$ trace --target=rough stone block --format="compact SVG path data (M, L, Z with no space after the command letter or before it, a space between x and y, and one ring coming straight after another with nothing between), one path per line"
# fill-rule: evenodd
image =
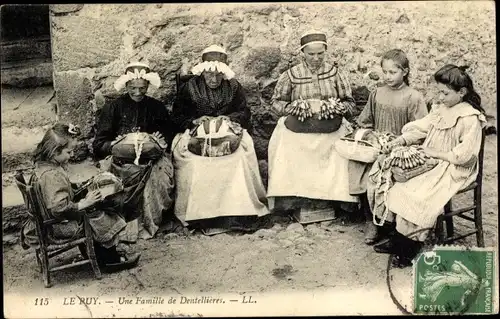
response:
M121 20L114 20L112 16L105 19L99 19L87 17L71 16L52 17L52 44L54 68L56 72L72 70L89 67L96 67L104 65L116 59L120 54L123 43L123 33L117 27Z
M24 88L25 87L34 87L47 85L51 85L53 82L53 64L49 61L42 60L34 63L23 63L11 68L6 68L2 64L2 69L1 84Z
M90 80L77 72L56 72L54 79L55 88L58 104L58 114L61 121L69 122L73 124L78 125L82 128L82 132L84 136L89 118L92 112L91 104L89 102L94 98Z
M277 47L263 47L259 48L256 48L250 51L250 52L246 59L245 68L248 73L258 78L264 76L270 76L271 71L277 66L281 59L280 53L280 49Z
M241 31L237 31L228 34L225 41L226 42L225 47L226 47L228 51L232 51L242 46L244 39L244 35Z

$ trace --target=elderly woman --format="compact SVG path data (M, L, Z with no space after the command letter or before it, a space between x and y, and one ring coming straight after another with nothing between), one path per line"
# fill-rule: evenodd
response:
M338 130L331 133L297 133L292 131L285 126L286 116L279 119L269 143L269 177L268 196L271 208L279 210L295 210L300 208L304 212L316 213L323 210L323 220L334 219L335 215L334 206L340 206L338 202L343 203L357 203L357 198L349 194L348 167L348 161L339 155L336 151L333 143L348 132L349 122L344 118L342 124ZM288 106L294 101L315 99L326 101L331 98L339 99L347 111L344 117L351 118L359 114L351 94L351 88L346 74L337 67L324 61L327 48L326 34L316 31L311 31L302 36L300 42L303 61L283 73L278 80L272 99L273 109L281 115L286 115ZM346 208L354 205L341 205Z
M173 140L173 149L176 185L176 196L175 213L183 224L203 229L206 234L213 234L227 231L231 229L248 229L249 223L258 217L268 214L265 192L259 172L253 141L247 132L251 115L242 86L234 77L234 72L227 66L227 54L223 48L213 45L203 51L201 63L192 68L193 75L179 90L173 109L172 117L179 133ZM208 158L193 151L193 134L214 118L222 119L237 131L241 132L241 140L236 150L217 157ZM209 137L204 141L210 141Z
M128 133L137 132L149 133L158 141L165 150L170 143L173 135L171 120L166 108L160 101L146 95L150 85L158 87L162 84L157 73L152 72L147 64L141 63L131 63L126 67L125 74L116 80L114 88L118 91L127 90L124 94L104 106L97 121L95 139L93 143L94 154L99 159L106 158L104 162L112 173L124 179L125 186L128 191L128 197L124 199L127 209L135 210L139 218L130 224L130 239L135 240L139 237L146 239L154 236L162 220L162 212L172 206L173 180L173 168L170 154L164 151L161 157L152 160L142 157L139 162L118 156L111 156L116 150L117 145Z

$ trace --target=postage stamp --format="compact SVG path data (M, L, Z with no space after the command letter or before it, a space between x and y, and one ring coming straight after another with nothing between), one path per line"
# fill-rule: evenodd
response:
M499 296L494 296L496 281L494 277L495 270L496 252L495 248L480 248L457 246L436 246L435 248L420 255L414 264L413 274L414 278L414 313L421 314L488 314L494 312L494 300Z

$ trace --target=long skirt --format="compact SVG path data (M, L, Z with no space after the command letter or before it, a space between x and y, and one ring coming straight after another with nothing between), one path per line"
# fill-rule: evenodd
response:
M368 181L368 197L373 214L378 218L390 222L396 222L396 231L415 240L424 241L434 227L439 215L443 213L443 207L459 190L465 188L473 182L477 175L477 167L464 168L442 161L433 169L411 179L404 183L392 182L390 176L381 170L382 156L373 166Z
M185 225L191 224L205 220L223 217L258 217L266 215L269 211L266 206L266 193L261 179L257 160L252 139L245 130L242 139L238 148L233 154L217 157L204 157L193 154L187 149L190 138L189 131L176 135L173 142L173 151L176 187L175 208L175 213L178 219Z
M324 134L306 133L295 133L286 128L284 124L285 116L279 119L269 143L269 171L268 192L269 204L271 209L277 206L276 200L284 199L292 201L304 203L311 200L336 201L347 203L358 203L358 197L350 195L349 188L348 160L339 155L335 148L335 141L347 134L347 129L345 121L336 132ZM293 199L297 197L305 200Z
M118 176L131 185L127 200L130 201L129 205L129 209L134 211L136 218L130 218L126 220L128 224L125 238L131 242L135 242L138 238L147 239L154 237L162 221L163 212L169 209L173 203L174 177L174 171L170 153L165 153L165 155L150 165L152 166L120 163L109 157L101 163L101 168L105 169ZM134 215L128 211L128 216Z

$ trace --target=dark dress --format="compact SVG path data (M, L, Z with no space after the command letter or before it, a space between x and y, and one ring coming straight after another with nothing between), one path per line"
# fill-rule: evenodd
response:
M172 119L175 125L175 132L180 133L193 127L192 121L203 116L227 116L233 121L239 123L244 129L249 129L251 116L250 109L248 108L244 90L238 81L234 79L228 80L223 80L220 86L216 89L212 89L207 86L202 76L193 76L188 82L181 86L173 107Z
M106 104L101 111L96 127L96 136L93 145L94 153L97 158L101 159L111 154L111 143L118 135L125 134L132 132L137 128L142 132L153 133L158 131L162 134L169 146L173 138L173 126L166 107L159 101L146 95L141 102L136 102L131 99L127 93L118 98Z
M173 201L172 194L174 186L172 161L170 152L165 152L161 158L152 163L142 163L138 165L125 161L113 158L107 158L104 162L110 172L122 179L126 192L124 201L130 209L136 210L136 215L139 216L137 227L133 226L129 236L130 241L134 241L139 237L146 239L154 236L162 220L163 212L169 209ZM146 96L139 102L133 101L127 93L106 104L103 108L97 121L96 136L93 145L95 158L102 159L111 155L111 142L119 135L127 134L136 131L145 132L151 134L157 132L161 133L165 139L169 150L173 137L173 125L165 105L156 99Z

